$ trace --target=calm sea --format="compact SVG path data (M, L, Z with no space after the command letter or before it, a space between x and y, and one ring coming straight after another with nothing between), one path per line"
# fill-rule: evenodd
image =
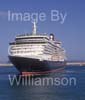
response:
M30 80L33 81L33 79L38 78L36 79L37 81L37 85L35 84L30 84L32 85L28 84L29 85L22 83L24 84L23 86L21 82L20 82L21 84L19 85L16 84L16 83L13 85L10 84L10 81L8 75L13 76L13 75L17 75L18 73L18 71L14 68L16 67L0 67L0 100L85 100L85 66L80 66L82 67L76 66L77 67L73 66L69 66L65 68L66 69L60 72L52 73L45 76L34 77ZM53 79L53 83L52 84L50 80L50 84L44 84L44 85L39 83L39 78L42 79L46 78L50 78ZM73 81L72 79L73 77Z

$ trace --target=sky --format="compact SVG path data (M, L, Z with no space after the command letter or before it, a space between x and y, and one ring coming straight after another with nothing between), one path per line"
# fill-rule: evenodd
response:
M32 20L30 16L32 16L33 13L37 13L38 17L37 25L37 29L38 33L45 33L49 34L52 33L54 34L56 39L62 42L62 45L66 51L66 55L68 60L85 60L85 0L0 0L0 61L8 61L8 50L9 42L13 41L16 36L16 35L20 34L31 33L32 31ZM21 13L22 15L23 20L21 21L19 18L18 20L14 19L13 20L11 19L12 17L10 17L10 20L8 20L8 11L10 11L10 16L13 16L12 15L12 13ZM40 19L40 14L43 13L45 14L45 20L44 18L42 22ZM26 19L25 13L29 13L30 17L29 15L30 20L24 20L25 17ZM54 13L51 12L54 11ZM52 19L53 17L53 21Z

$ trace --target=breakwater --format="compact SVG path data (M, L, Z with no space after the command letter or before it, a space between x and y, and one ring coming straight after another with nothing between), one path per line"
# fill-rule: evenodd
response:
M85 61L83 62L76 62L72 61L74 62L68 62L67 61L66 66L85 66ZM14 66L13 65L12 63L1 63L0 66L4 66L2 67L8 66L6 67L10 66Z
M9 63L3 63L1 64L0 65L0 66L4 66L2 67L8 66L6 67L10 66L13 66L13 64Z

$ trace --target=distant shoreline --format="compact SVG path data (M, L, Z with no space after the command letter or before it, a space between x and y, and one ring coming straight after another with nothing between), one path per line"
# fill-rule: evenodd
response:
M78 62L74 61L76 62L68 62L67 61L66 66L85 66L85 62ZM11 63L2 63L1 62L0 67L10 67L15 66Z
M10 63L7 63L9 64L4 63L2 64L0 64L0 67L10 67L14 65Z

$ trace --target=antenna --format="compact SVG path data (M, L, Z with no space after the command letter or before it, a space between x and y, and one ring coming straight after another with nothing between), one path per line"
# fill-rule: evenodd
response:
M36 23L34 20L33 25L33 29L32 34L35 35L36 35L37 28Z

